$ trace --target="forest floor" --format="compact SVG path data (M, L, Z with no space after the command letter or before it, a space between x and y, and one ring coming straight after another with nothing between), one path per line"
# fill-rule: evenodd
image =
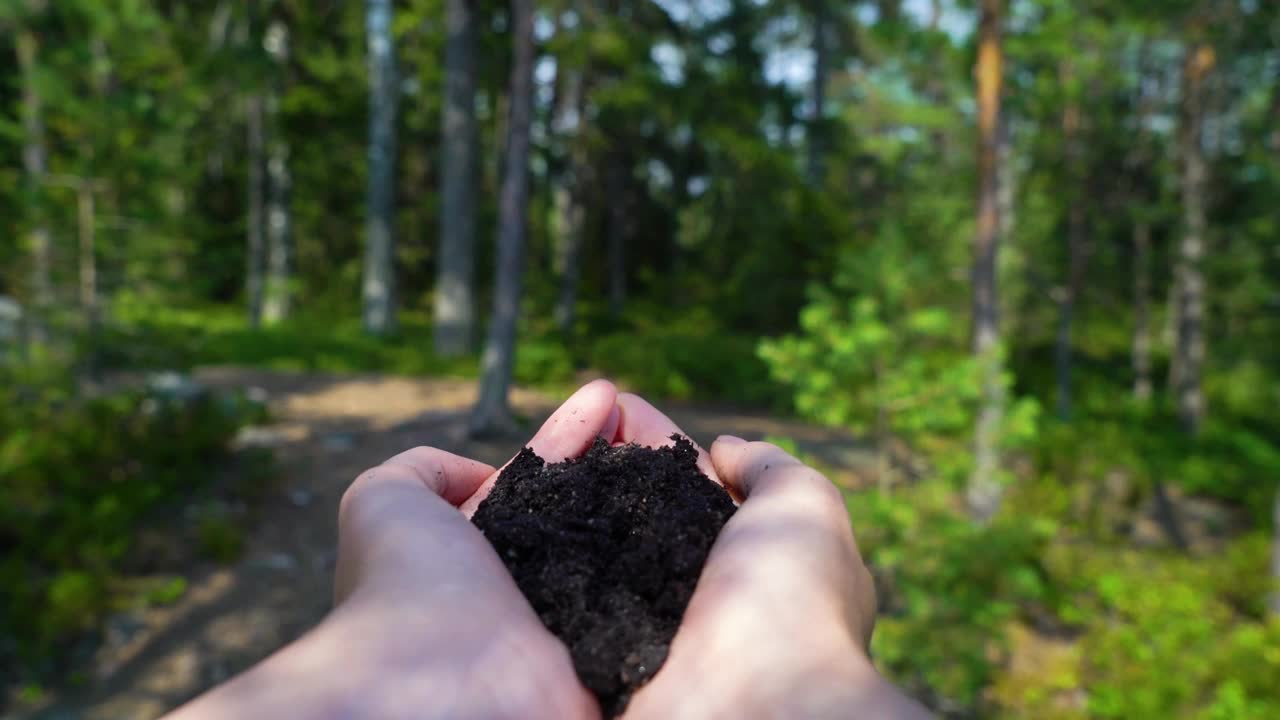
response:
M255 389L267 397L272 423L242 431L240 444L271 447L276 459L276 481L256 510L241 559L231 565L205 565L190 572L186 592L173 603L117 615L109 619L103 639L74 689L49 694L39 709L20 710L21 716L43 720L83 719L144 720L158 716L257 662L315 625L330 608L338 502L347 485L359 472L411 446L431 445L500 465L518 449L523 437L478 442L465 437L465 420L477 390L473 381L447 378L421 379L373 375L334 375L223 367L196 371L196 380L215 389ZM874 470L874 453L845 433L759 413L709 405L687 404L664 408L696 440L705 444L721 432L749 438L786 437L841 484L862 485ZM529 434L555 408L557 398L519 388L512 393L516 412L530 420Z

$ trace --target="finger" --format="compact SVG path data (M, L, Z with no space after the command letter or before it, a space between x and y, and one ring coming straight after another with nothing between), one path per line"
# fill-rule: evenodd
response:
M611 444L616 439L621 420L621 411L615 403L608 417L598 436Z
M560 462L565 459L581 455L606 427L613 413L618 394L614 385L606 380L596 380L582 387L566 400L544 423L527 445L531 449L548 463Z
M408 580L421 573L440 573L459 562L474 568L487 566L491 576L503 567L496 557L487 557L482 536L458 513L456 505L474 492L475 488L495 471L491 466L433 448L419 447L400 454L361 474L344 493L339 508L339 554L335 580L335 598L340 602L365 578L375 575L385 578Z
M430 447L417 447L392 457L383 463L382 467L369 471L394 480L402 472L409 473L429 489L456 507L473 494L478 488L495 470L491 465Z
M737 585L742 577L768 578L773 585L789 587L796 593L808 588L814 602L833 602L847 609L846 617L863 642L869 639L875 611L874 586L858 552L842 494L827 478L779 448L765 442L750 442L724 435L712 445L710 456L722 480L747 498L723 530L709 558L703 577L710 585L725 588Z
M615 423L615 405L618 390L608 380L596 380L582 387L566 400L544 423L527 445L548 464L581 455L594 440L608 430L611 423ZM501 471L491 473L461 505L461 509L467 517L471 517L479 505L491 490Z
M673 435L680 435L688 437L672 420L641 397L631 393L623 393L618 396L617 403L620 413L620 420L616 436L617 442L632 443L648 447L661 447L674 445ZM712 480L723 485L717 474L710 457L697 443L693 443L698 453L698 467Z

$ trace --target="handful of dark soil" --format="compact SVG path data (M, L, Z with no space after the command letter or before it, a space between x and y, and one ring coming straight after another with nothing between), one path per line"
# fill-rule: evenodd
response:
M493 489L474 514L473 522L482 530L547 628L567 645L580 680L596 695L606 718L622 713L634 691L650 679L663 663L714 540L735 509L729 494L696 468L697 452L689 439L674 435L675 446L653 449L633 445L612 447L600 439L580 458L549 465L526 447L503 471Z

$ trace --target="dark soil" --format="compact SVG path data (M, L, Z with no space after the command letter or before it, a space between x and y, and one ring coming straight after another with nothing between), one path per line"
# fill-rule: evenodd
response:
M472 521L483 531L546 626L568 646L579 678L597 697L606 718L622 713L634 691L650 679L662 665L714 540L736 508L729 495L696 467L697 452L687 437L673 436L676 446L653 449L632 445L611 447L600 439L580 458L549 465L526 447L502 472L491 494L478 508Z

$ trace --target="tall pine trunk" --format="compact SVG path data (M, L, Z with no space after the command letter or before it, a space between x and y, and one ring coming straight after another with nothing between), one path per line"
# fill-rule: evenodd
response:
M478 135L475 111L478 35L477 4L469 0L448 0L444 104L442 130L442 175L439 252L434 300L434 348L440 356L457 356L470 350L475 338L475 247L478 158Z
M973 304L973 349L980 368L980 404L975 430L973 471L968 485L967 499L971 515L980 522L989 522L999 508L1002 492L999 476L999 439L1004 407L999 326L998 322L997 265L1000 226L998 200L998 134L1000 123L1003 64L1001 44L1001 0L981 0L978 55L975 69L978 105L978 167L977 228L972 276Z
M1135 400L1147 402L1152 394L1151 365L1151 224L1145 217L1135 221L1133 226L1134 276L1133 294L1134 314L1134 325L1132 343L1132 360L1134 376L1133 392Z
M255 329L261 325L265 280L265 258L264 223L265 207L264 150L265 140L264 99L261 93L255 91L246 99L246 122L248 165L247 200L248 212L246 224L247 252L246 295L249 325Z
M89 182L81 182L77 188L78 272L80 305L85 319L85 325L91 339L96 339L99 318L95 228L96 216L93 184Z
M43 100L37 79L40 46L38 35L31 28L23 28L17 33L16 46L22 81L22 121L24 140L22 157L29 205L32 209L32 223L28 231L28 239L31 255L30 296L35 315L32 336L39 341L45 337L44 321L53 304L52 267L52 236L47 223L45 197L45 184L48 167L43 110ZM27 7L33 17L43 11L45 6L42 1L32 0Z
M1082 289L1086 259L1086 233L1084 205L1087 190L1086 183L1081 132L1081 112L1078 100L1073 96L1066 104L1063 114L1064 149L1069 201L1067 215L1068 274L1058 302L1059 317L1055 345L1055 365L1057 385L1057 416L1064 421L1070 417L1072 409L1072 335L1074 318ZM1068 60L1063 66L1062 83L1069 93L1073 93L1074 68Z
M1272 514L1273 526L1272 555L1270 573L1272 589L1268 597L1268 609L1273 616L1280 618L1280 487L1278 487L1273 500L1273 510Z
M607 228L607 249L609 313L616 318L621 315L626 297L627 264L626 259L626 243L629 232L630 214L628 210L627 180L628 168L624 156L615 153L609 163L606 185L609 197L609 220Z
M290 145L285 135L280 112L289 46L288 26L279 20L270 25L266 38L267 51L273 62L275 75L273 88L266 101L268 124L267 161L266 264L265 294L262 319L270 325L288 318L292 310L294 286L293 272L294 266L293 225L291 204L292 178L290 167Z
M508 429L512 423L508 398L516 352L516 332L522 288L523 255L526 238L529 185L528 171L530 148L534 54L533 19L533 0L512 0L513 59L510 77L508 139L506 145L505 173L500 191L498 245L493 310L486 347L483 355L479 395L468 425L473 435Z
M1152 340L1151 295L1152 258L1150 205L1156 201L1147 179L1151 159L1147 125L1153 102L1158 93L1148 92L1146 86L1146 61L1149 51L1145 42L1139 51L1136 72L1138 79L1135 126L1135 137L1132 143L1128 165L1133 177L1130 186L1132 190L1128 199L1132 218L1133 286L1134 323L1131 347L1133 376L1133 396L1138 403L1148 403L1153 393L1151 361Z
M555 265L560 277L560 287L555 310L555 320L562 333L567 337L572 335L576 320L576 309L586 217L586 194L590 185L590 168L583 119L585 109L586 71L572 71L567 74L553 126L554 131L564 137L568 144L569 167L562 175L554 191L554 202L557 216L556 233Z
M1205 283L1202 266L1206 241L1206 215L1205 202L1207 171L1202 142L1207 77L1216 60L1213 48L1206 44L1197 44L1189 48L1184 64L1182 117L1179 137L1182 171L1183 228L1176 269L1176 317L1174 354L1177 371L1174 390L1179 416L1188 433L1197 434L1204 417L1205 405L1201 382L1201 374L1205 356Z
M821 185L825 170L824 162L826 149L824 139L825 132L826 90L830 68L830 49L829 45L830 27L828 0L813 0L812 39L814 58L812 85L813 105L812 116L808 130L808 152L806 173L809 183L815 187Z
M1268 599L1268 608L1274 617L1280 618L1280 485L1278 483L1273 501L1273 529L1271 573L1272 590ZM1273 163L1280 168L1280 72L1273 79L1272 103L1270 115L1271 119L1271 129L1267 138L1267 146L1270 151Z
M396 149L395 121L396 115L396 85L393 44L391 31L392 15L392 0L367 0L368 65L370 96L368 153L368 218L362 287L363 325L366 332L375 335L386 335L395 329L394 211L394 161Z

